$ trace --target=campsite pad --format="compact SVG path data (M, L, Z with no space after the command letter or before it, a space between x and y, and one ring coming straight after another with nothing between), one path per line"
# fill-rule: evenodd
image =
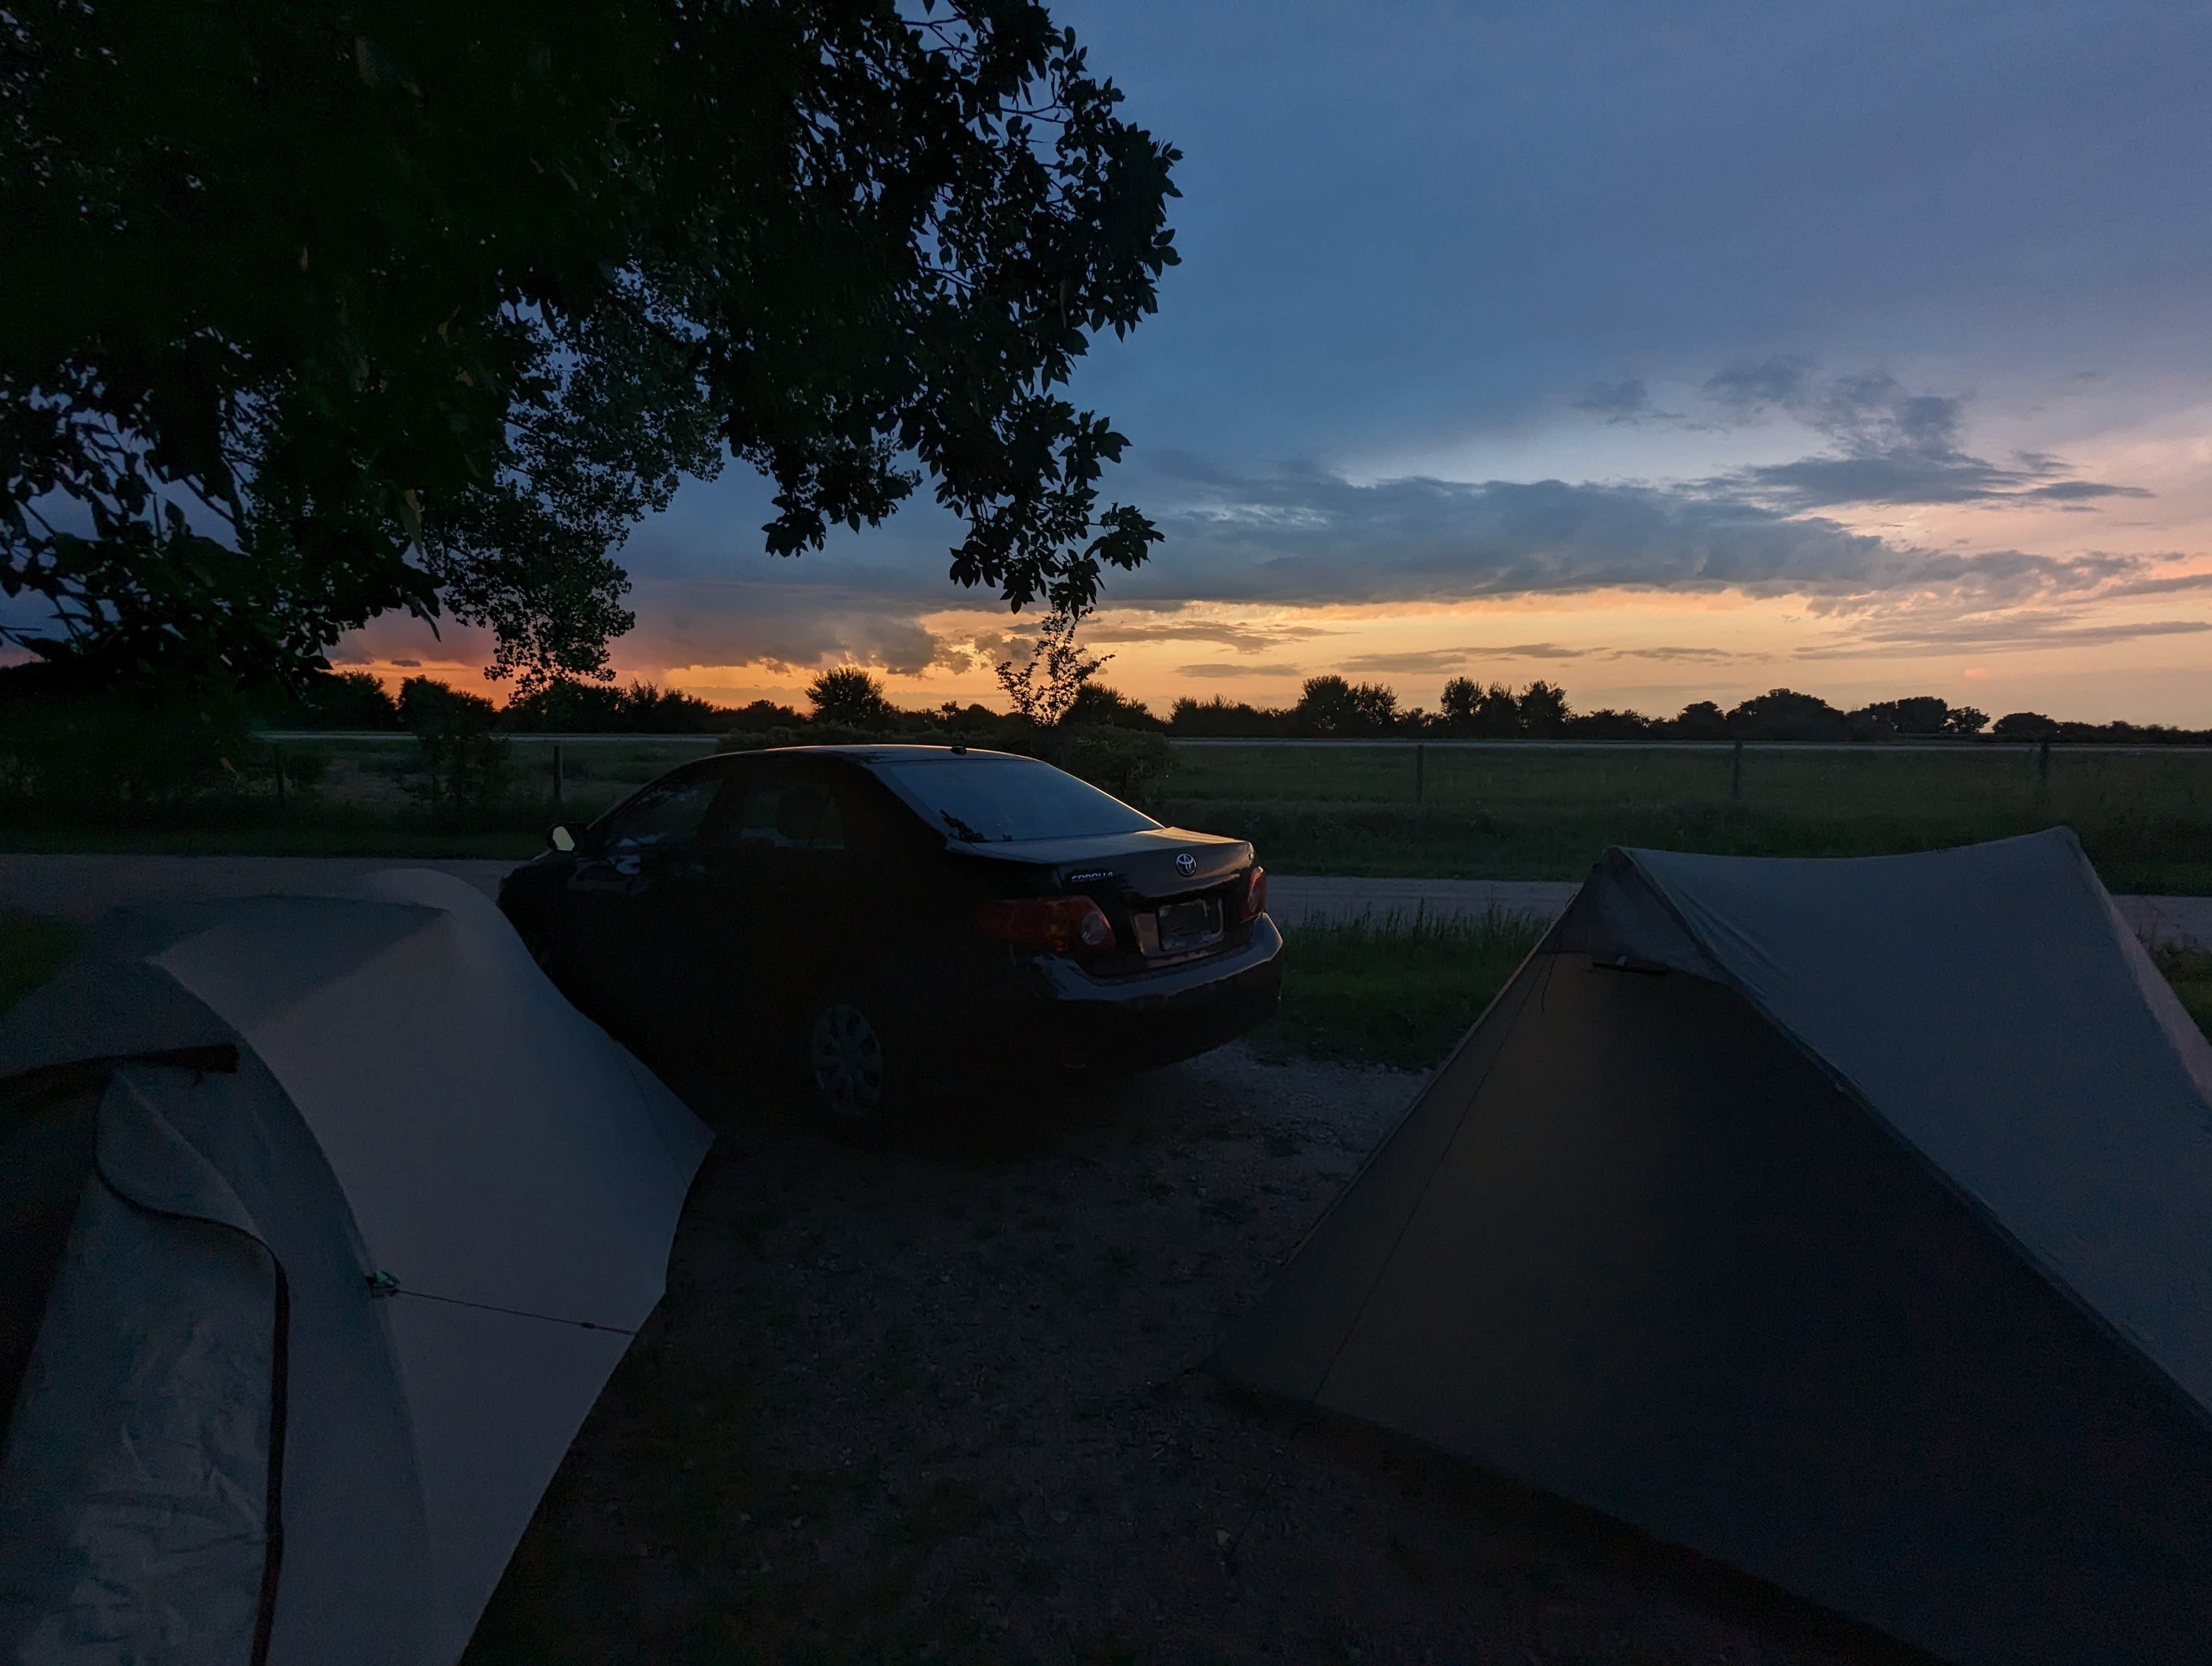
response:
M471 1663L994 1660L1098 1662L1660 1661L1706 1666L1893 1661L1909 1657L1753 1586L1454 1469L1417 1449L1237 1404L1193 1371L1416 1093L1419 1075L1312 1064L1266 1066L1236 1045L1196 1061L1038 1105L1028 1116L981 1115L894 1152L854 1152L817 1135L796 1110L698 1073L669 1079L719 1130L677 1239L667 1293L586 1426L479 1630Z

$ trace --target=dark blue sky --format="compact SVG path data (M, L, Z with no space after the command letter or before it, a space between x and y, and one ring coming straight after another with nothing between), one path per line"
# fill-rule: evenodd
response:
M2172 4L1160 4L1103 0L1054 8L1128 96L1128 112L1185 152L1162 312L1125 342L1100 342L1075 389L1131 437L1133 456L1107 489L1141 502L1171 535L1148 573L1116 584L1097 630L1121 645L1115 678L1156 698L1184 690L1275 698L1313 670L1408 667L1401 693L1425 699L1437 669L1537 674L1650 704L1778 681L1869 687L1903 678L1988 698L2210 721L2212 462L2212 7ZM738 475L686 492L629 545L641 619L625 664L730 694L790 689L808 666L851 654L900 674L902 698L983 690L1006 623L944 582L946 527L927 506L794 564L757 553L765 495Z

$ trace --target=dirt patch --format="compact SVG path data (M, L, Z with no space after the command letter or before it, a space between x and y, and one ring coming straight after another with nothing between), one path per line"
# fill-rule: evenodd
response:
M726 1082L671 1076L722 1134L690 1199L663 1305L635 1344L548 1494L467 1657L471 1663L988 1659L1072 1661L1651 1660L1765 1663L1903 1657L1772 1594L1382 1438L1226 1396L1195 1366L1408 1103L1419 1077L1371 1068L1261 1062L1241 1045L1172 1069L1085 1088L1027 1108L975 1109L894 1151L860 1152L827 1141L784 1104L748 1103Z

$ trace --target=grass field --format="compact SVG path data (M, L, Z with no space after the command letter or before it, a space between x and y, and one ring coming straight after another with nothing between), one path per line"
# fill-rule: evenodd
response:
M1162 783L1152 810L1175 824L1252 837L1268 865L1286 873L1492 879L1580 879L1607 847L1620 844L1747 855L1852 855L1930 849L2067 824L2075 830L2115 891L2212 895L2212 754L2055 753L2045 782L2030 753L1962 748L1955 751L1753 750L1744 755L1741 800L1731 796L1732 757L1725 751L1426 749L1418 803L1412 749L1350 746L1322 748L1214 747L1187 750L1182 769Z
M2186 1009L2209 1038L2212 1038L2212 954L2170 948L2160 951L2154 958Z
M2066 824L2077 833L2114 891L2212 895L2212 754L2057 751L2044 781L2031 754L2018 750L1753 750L1745 753L1739 799L1726 751L1425 748L1418 803L1413 749L1380 746L1273 747L1254 745L1182 748L1178 772L1157 783L1146 807L1171 824L1250 837L1277 872L1377 876L1577 879L1610 844L1747 854L1846 855L1937 848ZM18 850L127 849L252 854L525 856L553 818L583 821L673 764L703 754L711 741L564 743L562 799L555 808L552 744L524 737L514 742L516 786L508 806L465 823L435 823L409 793L416 754L409 741L288 743L293 755L325 760L322 784L281 806L264 798L108 817L97 827L14 806L0 811L0 847Z
M1276 1016L1250 1037L1261 1057L1303 1056L1333 1062L1380 1064L1418 1071L1437 1064L1505 982L1547 928L1543 921L1495 912L1481 917L1409 918L1393 914L1376 920L1286 927L1283 1001Z

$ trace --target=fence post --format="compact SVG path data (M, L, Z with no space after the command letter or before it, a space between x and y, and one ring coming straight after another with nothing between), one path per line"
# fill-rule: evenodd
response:
M1415 800L1418 805L1423 800L1425 787L1425 745L1417 743L1415 752Z
M1734 740L1732 753L1731 780L1731 801L1740 802L1741 799L1741 785L1744 745L1742 739L1739 737Z
M564 793L564 775L562 746L557 742L552 745L553 780L553 801L556 809L562 806Z
M286 805L287 794L283 751L281 745L271 746L277 800L281 809Z
M2051 739L2046 734L2039 739L2038 749L2038 777L2039 785L2047 785L2050 775L2051 761Z

